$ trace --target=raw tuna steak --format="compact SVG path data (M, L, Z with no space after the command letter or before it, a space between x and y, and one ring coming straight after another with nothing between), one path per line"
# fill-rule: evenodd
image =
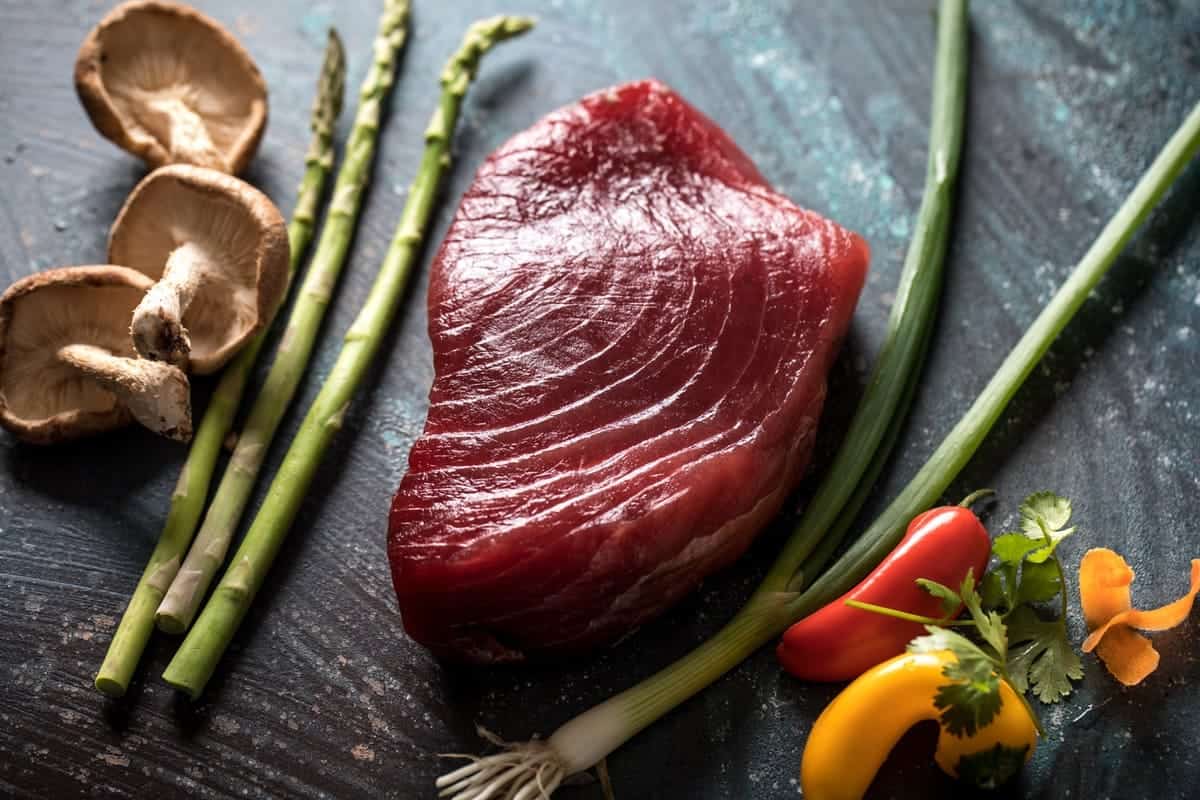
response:
M428 310L435 369L427 420L390 511L389 557L404 624L413 638L444 657L488 662L578 650L614 640L668 607L714 571L736 559L778 510L808 461L830 366L863 282L869 252L862 239L775 192L725 133L663 84L648 80L602 91L548 116L501 147L480 169L432 266Z

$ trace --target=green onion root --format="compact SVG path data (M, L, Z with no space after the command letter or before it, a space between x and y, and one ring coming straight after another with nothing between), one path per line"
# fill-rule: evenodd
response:
M802 594L759 592L721 631L694 651L634 687L589 710L562 727L543 745L510 745L503 753L483 758L453 773L459 783L494 769L503 758L508 763L502 796L545 797L550 793L537 788L535 781L549 759L567 775L587 768L628 739L710 684L791 624L839 597L881 560L899 540L909 519L932 505L975 452L1015 392L1077 310L1139 226L1200 147L1200 107L1198 103L1049 304L1010 353L983 392L911 482L857 542ZM490 784L462 783L465 788L453 795L458 800L479 800L501 791ZM945 25L948 10L962 12L964 4L943 2L940 20ZM529 761L512 763L512 753L525 753Z

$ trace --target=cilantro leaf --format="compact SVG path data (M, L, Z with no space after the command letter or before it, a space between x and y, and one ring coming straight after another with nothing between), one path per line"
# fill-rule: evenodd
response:
M1044 563L1054 554L1055 546L1052 542L1052 544L1042 546L1035 549L1029 554L1028 559L1029 563L1038 564Z
M985 573L979 587L983 608L994 609L1009 605L1005 582L1000 570L993 570Z
M992 545L992 553L1002 564L1019 565L1025 558L1027 554L1043 546L1040 532L1037 539L1032 539L1023 533L1007 533L995 538Z
M985 790L993 790L1004 784L1020 771L1024 764L1028 746L1016 748L997 743L993 748L963 755L955 766L955 771L960 779Z
M990 673L982 680L963 681L955 679L938 687L934 700L934 706L941 711L940 720L947 732L958 737L971 736L991 722L999 712L1001 705L999 680L994 673ZM953 665L947 665L943 675L948 673Z
M1075 532L1076 528L1074 527L1061 531L1048 532L1049 543L1040 546L1033 550L1026 557L1026 561L1034 563L1042 563L1046 561L1054 555L1058 545L1066 538Z
M1024 692L1030 688L1042 703L1054 703L1069 695L1073 690L1070 681L1082 679L1082 664L1067 637L1066 627L1061 620L1044 621L1028 606L1020 606L1008 619L1011 640L1014 644L1007 653L1007 674L1017 691Z
M969 607L973 604L977 605L979 600L979 596L976 590L976 580L973 567L967 569L968 570L959 588L959 593L964 603Z
M1070 520L1072 509L1070 500L1059 496L1052 492L1044 491L1030 495L1020 507L1023 532L1031 538L1040 539L1047 535L1062 531ZM1063 538L1074 529L1070 529L1059 538Z
M994 611L985 612L982 607L982 597L975 587L975 581L972 570L968 570L960 591L961 598L975 624L976 629L985 642L993 648L997 654L1002 656L1007 651L1007 635L1005 626L1001 615Z
M1041 654L1041 649L1036 641L1027 641L1009 648L1006 661L1007 678L1017 692L1024 694L1029 690L1029 679L1030 665L1034 657Z
M1063 637L1056 637L1048 641L1043 653L1032 663L1029 673L1034 693L1043 703L1055 703L1070 695L1073 690L1070 680L1079 680L1083 677L1081 660L1069 642Z
M957 632L937 626L926 626L928 635L915 638L908 646L909 652L931 652L948 650L954 654L956 660L945 665L942 672L949 682L938 687L934 700L935 707L941 711L940 718L948 732L956 736L969 736L992 720L998 712L1001 704L995 660L974 642Z
M958 593L966 609L974 621L978 624L982 613L981 605L983 600L976 587L976 581L973 568L969 568L959 589Z
M984 616L986 623L977 623L977 629L982 638L993 648L1002 659L1008 648L1008 639L1007 628L1001 615L994 611L988 611Z
M926 625L927 635L914 638L908 645L908 652L919 653L950 651L956 658L955 662L947 665L945 670L948 677L956 680L973 681L982 681L994 671L996 661L978 645L958 632L938 626Z
M1057 597L1062 588L1057 562L1051 560L1040 562L1028 562L1022 567L1017 599L1019 603L1032 603L1048 601Z
M916 582L920 587L933 596L940 599L944 613L948 616L956 614L962 605L962 600L959 593L939 582L919 577Z
M913 653L924 653L948 650L952 652L961 664L974 663L981 660L991 664L991 659L977 644L961 634L947 628L931 625L926 625L927 635L915 637L907 646L907 651Z

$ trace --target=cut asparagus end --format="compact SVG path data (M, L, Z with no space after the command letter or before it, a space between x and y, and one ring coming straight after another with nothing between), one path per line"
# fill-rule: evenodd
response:
M116 356L103 348L84 344L62 346L56 353L59 360L72 366L114 394L138 422L156 433L178 441L189 442L192 432L189 384L186 375L176 367L164 363Z
M155 609L164 595L161 587L174 579L173 569L185 554L201 514L219 453L221 440L226 438L266 334L261 331L225 369L203 416L171 498L168 515L152 555L115 632L94 683L97 690L111 696L123 696L152 632ZM289 283L309 245L323 192L334 163L333 130L343 101L345 60L340 41L331 35L313 112L313 142L306 157L305 172L288 230L290 246Z
M96 689L106 695L113 698L117 698L121 697L125 694L127 687L114 678L102 675L98 675L95 679L94 684Z
M155 620L157 627L165 633L176 635L185 633L193 621L213 577L221 565L224 553L222 552L222 559L210 559L203 569L186 564L182 565L163 600L156 611ZM192 561L192 553L188 553L188 561Z

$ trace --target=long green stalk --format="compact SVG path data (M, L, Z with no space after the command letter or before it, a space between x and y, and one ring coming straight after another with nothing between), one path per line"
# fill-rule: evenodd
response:
M953 201L962 148L968 72L967 0L941 2L926 177L922 201L889 319L888 330L866 391L834 460L789 539L759 588L759 596L798 588L795 581L799 567L838 518L873 460L885 461L891 448L879 448L889 428L901 425L911 402L903 402L907 386L916 383L928 338L935 321L953 209Z
M442 794L465 800L491 796L539 797L549 793L567 775L589 768L657 719L711 684L794 622L837 598L874 567L902 536L904 527L913 516L932 505L978 448L1014 394L1144 220L1200 146L1200 105L1196 106L1053 299L1006 358L983 392L909 485L849 551L804 593L788 591L761 594L710 640L645 681L572 719L545 741L511 745L503 752L476 761L439 779ZM542 794L522 788L533 783L550 787Z
M537 775L543 786L592 766L651 722L731 669L783 628L787 601L795 597L794 582L804 579L801 566L825 533L845 531L868 496L894 445L916 391L920 368L930 339L940 290L952 214L954 188L962 147L968 64L967 0L940 1L928 159L924 195L900 279L884 343L867 388L833 464L759 589L729 624L698 649L646 681L566 724L547 743L521 746L443 776L437 786L461 799L522 792L526 775Z
M1094 243L1074 271L1003 362L982 393L909 484L849 550L803 593L783 592L758 596L758 603L750 603L729 624L699 648L639 684L587 712L560 729L574 740L580 730L590 731L592 726L621 731L614 748L727 672L791 624L841 596L870 571L898 543L909 520L933 504L976 451L1012 397L1153 208L1200 147L1200 108L1198 104ZM822 565L810 564L805 567L810 575Z
M1198 103L1169 141L1068 278L1000 366L983 391L911 481L881 515L837 561L790 606L793 615L804 615L846 592L891 550L902 536L910 518L933 505L985 440L986 436L1018 389L1124 248L1138 228L1200 148L1200 107Z
M515 17L498 17L474 23L468 30L460 50L451 59L441 75L442 97L425 133L425 150L396 230L371 291L345 338L343 348L297 433L255 519L204 609L164 673L164 680L194 699L201 693L263 581L303 501L323 455L341 425L348 406L364 374L379 349L416 261L436 200L438 189L451 164L450 143L465 93L483 55L496 44L532 28L532 20Z
M257 397L203 523L155 616L159 629L174 634L186 632L224 559L278 426L294 396L309 361L334 288L340 276L358 218L377 145L382 107L392 86L399 54L407 37L409 0L386 0L373 49L374 58L360 90L359 104L320 239L292 310L269 373Z
M231 429L235 415L269 326L265 324L262 332L255 336L225 369L199 425L172 497L164 528L120 622L95 681L96 688L107 695L120 696L124 694L153 630L155 610L173 579L195 531L221 448ZM345 65L344 51L337 33L330 29L311 117L312 136L305 160L306 165L288 230L290 250L289 279L294 275L313 235L317 208L334 161L333 132L342 105Z

